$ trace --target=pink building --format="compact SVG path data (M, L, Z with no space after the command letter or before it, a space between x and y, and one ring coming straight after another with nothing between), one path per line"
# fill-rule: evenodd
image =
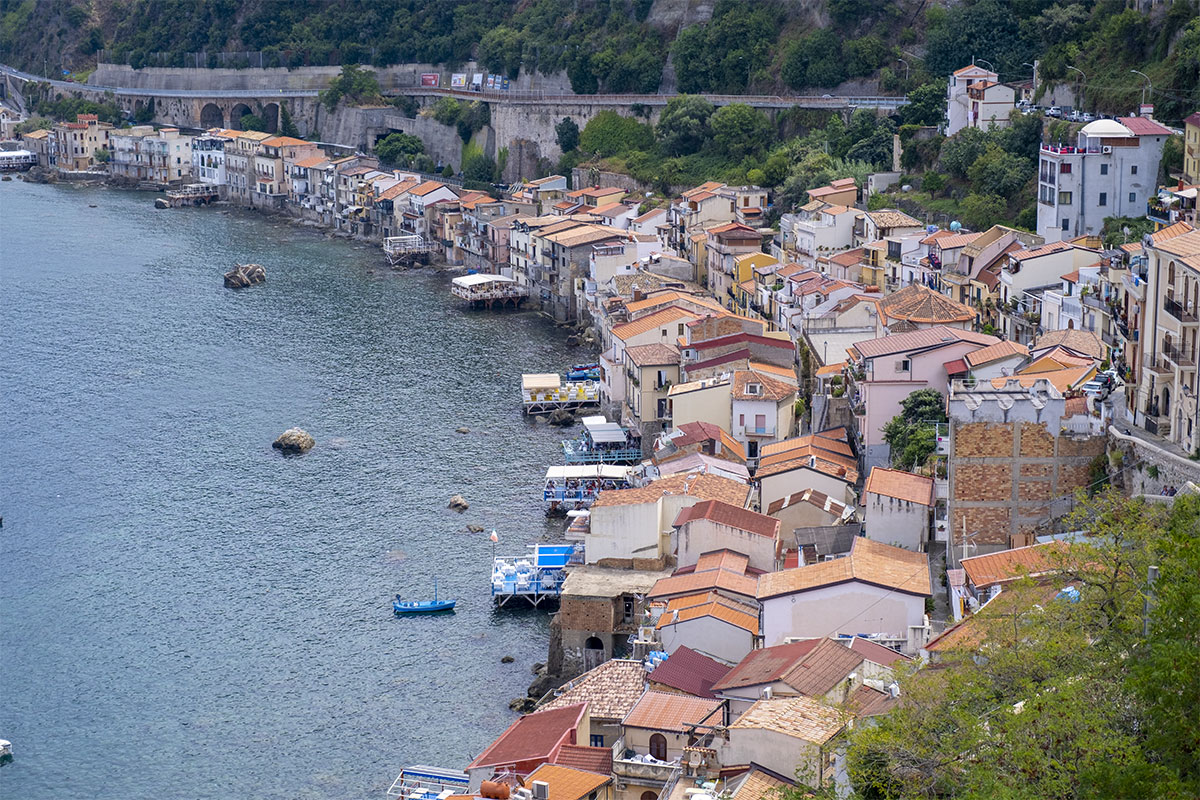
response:
M967 354L999 342L997 337L942 325L860 342L849 348L852 407L857 417L866 469L876 466L888 466L891 450L883 439L882 427L900 412L901 402L913 392L929 387L947 395L951 377L964 377L968 369L963 359Z

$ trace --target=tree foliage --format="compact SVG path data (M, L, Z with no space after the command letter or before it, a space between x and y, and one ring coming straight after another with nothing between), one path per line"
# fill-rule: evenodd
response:
M374 150L380 161L390 166L406 166L411 164L413 157L424 153L425 149L422 140L415 136L401 132L395 132L381 139L376 144Z
M654 145L653 130L647 125L612 111L602 111L590 120L581 133L579 146L582 151L605 157L628 151L643 151L651 149Z
M281 136L300 138L300 133L291 116L287 103L281 103L279 107L280 109L280 119L279 132Z
M736 103L721 107L711 117L710 126L712 130L714 144L725 154L736 160L748 155L760 155L766 148L772 131L770 123L762 111L745 104Z
M937 389L923 389L911 393L901 403L901 413L883 426L884 441L890 446L892 464L906 469L922 467L936 448L936 430L933 424L947 422L945 399Z
M687 93L735 93L745 90L751 83L755 73L766 68L769 62L770 47L777 37L779 28L779 9L770 3L746 4L731 0L718 0L709 22L682 29L672 46L672 50L680 91Z
M580 134L580 130L577 123L572 119L568 117L564 117L555 127L557 142L562 152L567 153L576 149L579 144Z
M328 87L320 93L320 100L332 113L343 100L350 105L359 105L370 102L382 102L382 93L376 74L371 70L362 68L356 63L344 65L338 77L332 79Z
M970 621L972 634L942 653L936 666L900 676L902 704L872 726L861 726L853 733L848 755L851 780L861 797L880 798L1148 798L1193 798L1200 789L1200 682L1200 637L1196 622L1200 607L1194 579L1200 570L1200 503L1192 497L1178 499L1173 508L1124 497L1112 489L1080 503L1064 527L1091 534L1048 556L1055 576L1037 581L1027 577L1010 584ZM1147 568L1157 563L1160 575L1149 594ZM1143 602L1151 597L1148 635L1143 634ZM1060 592L1069 585L1078 595Z
M662 151L669 156L687 155L698 152L704 148L712 136L710 121L716 110L712 103L702 97L694 95L680 95L669 100L659 119L655 132Z

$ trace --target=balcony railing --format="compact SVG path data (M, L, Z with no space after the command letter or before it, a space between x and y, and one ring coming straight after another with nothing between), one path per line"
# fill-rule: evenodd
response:
M1195 367L1195 362L1194 357L1189 353L1178 347L1173 343L1169 341L1165 341L1162 347L1162 351L1165 357L1180 367Z
M1183 323L1196 323L1198 319L1194 311L1186 308L1176 300L1169 299L1164 299L1164 311Z
M743 428L745 435L758 436L775 436L775 426L754 426L748 425Z

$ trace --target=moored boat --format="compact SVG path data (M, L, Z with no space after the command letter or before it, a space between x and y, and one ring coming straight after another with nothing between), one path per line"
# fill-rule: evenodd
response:
M423 614L453 611L457 600L442 600L438 598L437 584L435 580L434 595L433 600L418 600L406 601L398 593L393 603L393 610L396 615L404 615Z

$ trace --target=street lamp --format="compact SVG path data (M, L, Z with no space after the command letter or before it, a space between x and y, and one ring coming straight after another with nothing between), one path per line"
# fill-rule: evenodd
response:
M1081 75L1081 90L1080 94L1081 96L1085 95L1086 89L1086 77L1085 73L1081 70L1073 66L1068 65L1066 68L1077 72Z
M986 64L989 70L996 72L994 66L991 62L984 59L977 59L973 59L973 63L981 63Z
M904 64L906 68L906 73L905 80L908 81L909 77L909 69L910 71L909 63L904 59L898 57L897 61Z
M1135 69L1131 69L1130 72L1138 75L1142 77L1146 80L1146 85L1142 89L1142 96L1141 105L1145 105L1146 99L1146 91L1148 86L1152 94L1153 89L1152 84L1148 76L1141 72Z

